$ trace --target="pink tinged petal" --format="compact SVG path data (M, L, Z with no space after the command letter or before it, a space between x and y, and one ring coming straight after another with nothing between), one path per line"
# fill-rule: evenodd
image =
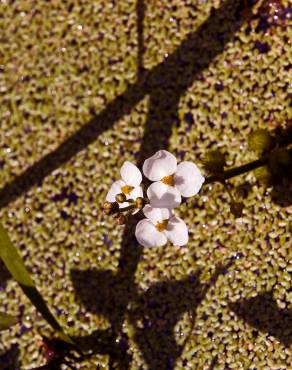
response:
M153 208L151 205L147 205L143 208L143 212L146 217L151 220L154 225L164 220L168 220L171 216L172 214L171 210L164 208Z
M122 192L121 189L122 186L126 186L125 185L124 181L120 180L118 180L113 183L110 189L107 194L106 199L106 201L111 202L115 202L115 196L120 193Z
M184 161L179 164L176 172L174 178L175 187L178 189L182 196L189 197L193 196L197 194L201 188L205 180L197 166L193 163L188 161Z
M163 177L168 176L174 174L177 168L177 161L174 155L169 152L164 150L161 150L156 152L153 156L145 160L143 167L143 173L149 180L154 181L160 181Z
M128 194L127 195L127 199L132 199L134 200L139 197L143 197L143 191L141 186L137 186Z
M184 221L181 219L177 217L173 216L174 217L171 217L164 232L169 240L176 246L182 246L187 244L188 242L188 230L186 225Z
M120 170L120 173L123 180L127 185L130 185L135 187L139 185L142 181L142 175L140 171L137 166L128 161L125 161Z
M139 243L140 244L145 247L159 247L165 245L167 242L167 238L163 232L159 232L155 227L151 221L147 219L142 219L144 220L139 221L136 227L135 235Z
M181 202L181 196L179 191L174 187L164 184L161 182L153 182L155 183L151 184L147 190L147 195L150 201L150 205L155 208L167 208L172 209L178 206Z

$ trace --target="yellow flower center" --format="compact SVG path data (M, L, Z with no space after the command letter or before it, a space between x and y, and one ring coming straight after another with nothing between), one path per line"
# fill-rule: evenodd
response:
M162 222L158 222L155 226L158 231L161 232L165 230L167 226L168 222L168 220L163 220Z
M133 186L125 185L121 187L121 189L122 193L127 194L129 194L134 188Z
M163 177L161 181L165 184L168 185L173 186L174 184L174 176L172 175L167 176Z

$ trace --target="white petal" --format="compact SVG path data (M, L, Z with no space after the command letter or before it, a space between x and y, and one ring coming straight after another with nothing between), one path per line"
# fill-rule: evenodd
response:
M134 199L134 200L139 197L143 197L143 191L141 186L137 186L128 194L127 195L127 199Z
M170 210L166 208L154 208L150 205L146 205L143 209L143 212L146 217L152 221L154 225L159 222L162 222L163 220L167 220L171 217L172 213L171 210Z
M121 189L121 187L125 185L124 181L120 180L118 180L113 183L110 189L107 194L106 199L106 201L111 202L115 202L115 196L120 193L122 192Z
M173 216L174 217L171 217L169 221L166 229L164 232L169 240L176 246L182 246L187 244L188 242L188 230L186 225L185 222L181 219L177 217Z
M205 180L197 166L193 163L188 161L184 161L179 164L176 172L174 178L175 187L178 189L182 196L187 197L193 196L197 194L201 188Z
M143 167L143 173L149 180L154 181L160 181L163 177L171 175L175 173L177 166L177 161L174 155L169 152L164 150L161 150L156 152L153 156L145 160ZM155 138L152 139L155 140Z
M144 220L139 221L136 227L135 235L139 243L140 244L145 247L157 247L165 245L167 241L167 239L164 233L157 230L151 221L147 219L142 219Z
M135 187L139 185L142 181L142 175L140 171L137 166L128 161L125 161L120 170L120 173L123 180L127 185L130 185Z
M155 183L151 184L147 190L147 195L150 201L151 206L155 208L167 208L172 209L178 206L181 202L181 196L179 191L174 187L167 185L166 185L161 182L153 182Z

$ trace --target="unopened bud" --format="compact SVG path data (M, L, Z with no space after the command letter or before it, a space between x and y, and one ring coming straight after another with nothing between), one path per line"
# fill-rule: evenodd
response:
M145 205L146 204L146 200L144 198L140 197L136 198L136 206L138 209L142 209Z
M214 150L212 151L208 151L204 157L202 162L205 169L206 170L210 173L212 173L216 174L221 173L224 171L224 167L226 164L226 160L225 155L218 150Z
M271 148L272 144L272 137L268 131L264 129L258 129L250 134L248 138L248 145L250 149L256 152L260 155L267 151Z
M124 214L120 214L114 219L116 219L116 223L119 225L124 225L126 223L127 219L127 218Z
M119 210L119 207L117 202L105 202L102 207L103 209L104 214L109 215L115 213Z
M112 203L110 202L105 202L103 205L103 209L106 210L107 209L111 210L112 208Z
M272 175L270 169L269 170L268 166L263 166L254 170L254 174L257 179L262 185L267 186L271 185L272 181Z
M121 193L120 193L116 195L115 198L116 202L121 203L125 202L127 199L125 194Z

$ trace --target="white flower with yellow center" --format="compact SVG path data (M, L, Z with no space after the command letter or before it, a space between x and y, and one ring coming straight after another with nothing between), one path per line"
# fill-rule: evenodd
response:
M108 192L106 197L106 201L111 202L111 203L116 201L116 196L119 194L124 194L127 200L131 199L135 201L139 197L143 198L143 191L140 185L142 181L142 175L140 171L137 166L128 161L125 161L120 170L121 177L122 179L114 182ZM119 207L122 208L129 206L129 202L125 201L126 202L119 203Z
M136 238L141 245L145 247L157 247L165 245L168 240L176 246L182 246L187 244L188 240L188 230L186 225L183 220L175 216L172 211L166 208L154 208L150 205L146 205L143 209L144 214L146 218L138 222L135 233Z
M201 188L205 180L197 166L193 163L189 161L184 161L178 164L174 155L165 150L158 151L151 157L146 160L143 165L143 173L148 179L155 182L148 187L147 191L147 195L150 201L150 204L154 207L171 209L177 207L181 202L181 197L190 197L196 195Z

